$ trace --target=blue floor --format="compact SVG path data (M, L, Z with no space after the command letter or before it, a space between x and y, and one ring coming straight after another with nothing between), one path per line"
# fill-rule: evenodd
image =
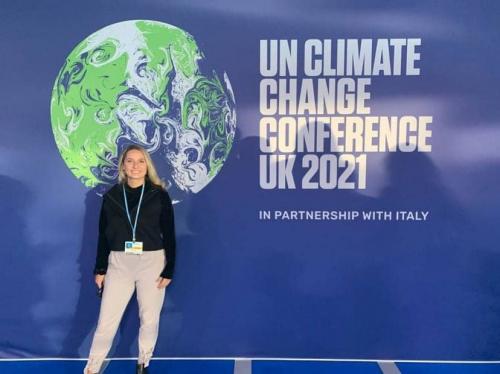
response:
M383 374L376 362L342 362L288 361L262 361L254 360L252 364L251 374L328 374L332 373L347 374ZM150 374L234 374L234 360L156 360L151 363ZM47 373L54 374L77 374L82 373L85 363L84 361L0 361L0 374L43 374ZM500 364L437 364L415 363L396 363L401 374L500 374ZM104 374L119 374L134 373L136 363L132 360L122 360L118 361L111 361L106 369Z
M292 361L254 361L252 364L252 374L320 374L338 373L355 374L380 374L382 373L377 363L370 363L334 362Z
M398 363L397 365L402 374L474 374L500 374L500 364L416 364Z
M206 374L233 374L234 368L234 361L230 360L226 361L221 360L213 361L195 361L173 360L171 361L153 361L150 366L150 374ZM33 361L23 362L17 361L15 362L0 362L0 373L3 374L49 374L77 374L82 373L85 365L85 361ZM129 360L123 361L111 361L104 372L106 374L118 374L135 373L135 361Z

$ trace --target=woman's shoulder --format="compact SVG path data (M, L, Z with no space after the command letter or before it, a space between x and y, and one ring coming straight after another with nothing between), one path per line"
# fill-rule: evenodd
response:
M103 198L107 198L114 195L118 194L121 189L120 189L121 184L117 183L111 187L103 194Z
M155 184L151 183L151 190L156 192L161 199L161 200L166 202L170 202L170 197L166 188L160 185Z
M154 183L148 180L147 183L147 187L148 185L149 189L156 192L167 193L165 187L162 186Z

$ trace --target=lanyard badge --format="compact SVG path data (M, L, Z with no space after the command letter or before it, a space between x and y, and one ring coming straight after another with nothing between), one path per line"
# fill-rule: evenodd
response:
M142 186L140 198L138 203L137 210L134 223L132 224L125 188L125 186L123 183L123 192L124 202L129 223L132 229L132 241L126 241L124 247L125 253L141 255L143 251L143 242L136 241L136 231L139 213L141 206L143 196L144 192L144 183Z

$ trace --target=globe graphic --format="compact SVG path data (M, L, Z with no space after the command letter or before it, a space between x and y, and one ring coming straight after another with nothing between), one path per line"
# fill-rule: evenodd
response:
M220 171L231 149L236 128L235 100L229 80L225 72L222 79L214 72L204 76L198 65L204 58L192 36L175 26L155 21L136 20L112 24L94 33L77 45L67 58L56 79L51 97L51 122L56 144L68 168L86 186L99 191L116 182L118 174L117 164L119 154L130 144L140 145L149 152L175 203L203 189Z

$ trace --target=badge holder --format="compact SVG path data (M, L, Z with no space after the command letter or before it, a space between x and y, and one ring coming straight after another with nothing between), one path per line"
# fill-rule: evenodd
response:
M126 241L125 243L125 247L124 249L127 254L141 255L143 252L143 242L131 241Z

